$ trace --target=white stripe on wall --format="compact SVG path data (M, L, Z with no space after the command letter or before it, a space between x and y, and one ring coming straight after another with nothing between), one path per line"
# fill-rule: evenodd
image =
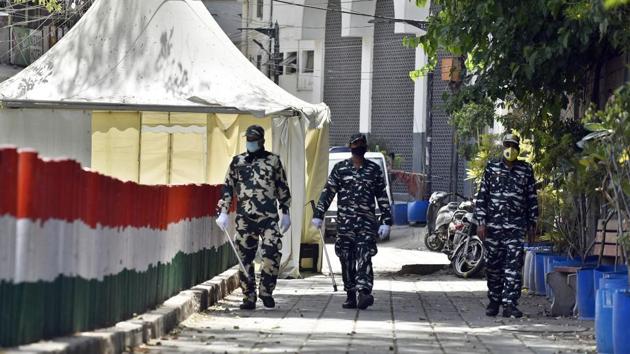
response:
M0 220L0 280L20 282L52 281L60 275L69 276L79 276L89 280L93 279L102 280L104 276L117 274L126 269L141 272L146 271L150 265L170 262L179 251L190 254L206 249L216 248L226 243L227 239L215 223L215 217L198 218L170 224L167 230L129 227L121 228L91 228L81 221L69 222L58 220L50 220L42 224L26 219L15 220L12 216L2 216Z

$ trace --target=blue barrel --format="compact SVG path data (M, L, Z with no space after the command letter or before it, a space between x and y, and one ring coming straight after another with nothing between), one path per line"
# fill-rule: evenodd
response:
M407 203L395 203L393 206L393 221L395 225L407 225L408 223L407 214Z
M595 296L594 275L593 277L594 268L582 268L577 273L577 279L576 302L578 310L579 319L584 320L593 320L595 317Z
M624 289L625 290L620 290L614 293L613 298L613 312L612 319L613 323L612 328L614 353L630 353L630 290Z
M531 249L525 248L525 259L523 267L523 287L528 289L529 293L535 293L535 252Z
M427 219L426 216L429 202L424 200L416 200L408 203L408 208L407 212L408 214L407 218L409 223L426 223Z
M544 260L545 256L549 255L551 253L541 253L537 252L535 256L535 287L537 295L545 295L546 291L545 277L544 268Z
M613 303L613 296L615 292L627 288L628 284L627 278L603 278L600 283L600 287L597 291L596 296L595 334L597 353L613 353L612 313Z
M620 265L615 266L613 265L605 265L599 267L595 269L593 273L594 277L594 281L595 291L600 288L600 281L604 276L605 274L612 273L622 275L627 273L627 267Z

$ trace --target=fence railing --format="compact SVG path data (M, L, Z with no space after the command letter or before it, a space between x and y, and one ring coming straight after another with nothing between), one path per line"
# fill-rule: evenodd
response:
M234 265L236 261L223 235L213 222L221 186L201 185L167 186L150 186L122 181L83 169L77 162L70 160L44 160L33 151L0 148L0 347L12 346L76 332L108 326L154 307L178 291L204 281Z

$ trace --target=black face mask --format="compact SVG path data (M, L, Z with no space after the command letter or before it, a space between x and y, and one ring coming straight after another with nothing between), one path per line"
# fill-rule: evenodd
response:
M354 155L358 157L363 157L367 151L367 147L365 146L360 146L352 148L351 147L351 151L352 155Z

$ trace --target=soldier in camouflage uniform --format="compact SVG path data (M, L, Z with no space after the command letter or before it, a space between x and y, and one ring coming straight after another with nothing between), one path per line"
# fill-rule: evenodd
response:
M342 275L347 298L342 308L357 308L364 309L373 304L374 300L372 293L373 281L373 273L371 259L377 252L376 237L386 238L389 234L390 228L392 223L389 199L382 170L378 164L364 158L367 148L367 138L361 134L356 134L351 137L350 143L352 158L340 162L335 165L323 190L311 223L318 229L322 227L324 214L337 194L338 198L337 226L338 236L335 245L335 253L339 257L342 267ZM375 214L375 199L383 215L380 225Z
M522 317L522 313L516 306L521 294L521 274L524 256L523 243L526 232L533 233L538 214L537 195L533 170L528 163L517 160L520 150L520 140L516 135L508 134L503 139L504 151L502 160L488 162L477 195L474 215L478 225L477 234L484 242L486 250L486 270L489 304L486 311L487 316L497 316L499 308L503 304L503 317Z
M234 194L237 198L236 217L236 242L240 257L249 275L249 279L240 271L240 284L244 297L240 309L255 309L256 297L255 275L253 263L258 247L259 237L262 238L262 264L259 288L259 296L266 308L276 307L272 294L275 288L281 259L282 235L290 226L289 210L291 198L284 169L278 156L264 150L264 129L254 124L246 130L247 152L234 157L228 170L223 191L223 196L218 205L221 213L216 222L225 231L229 223L228 214ZM282 214L279 226L278 203Z

